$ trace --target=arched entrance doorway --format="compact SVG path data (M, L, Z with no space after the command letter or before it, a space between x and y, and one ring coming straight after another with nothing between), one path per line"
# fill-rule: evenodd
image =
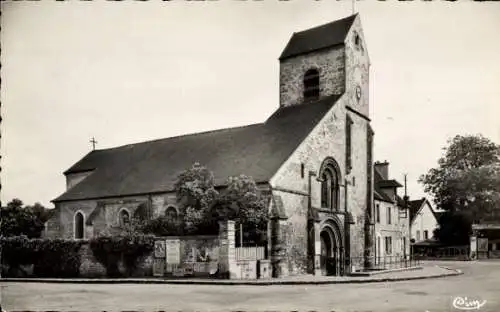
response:
M333 241L330 234L328 230L323 230L320 235L321 243L321 257L320 266L322 274L323 275L333 275L331 271L330 264L331 260L333 257Z
M343 269L342 271L341 265L343 262L343 251L342 236L339 227L335 223L330 220L327 220L322 227L320 234L321 249L320 252L320 267L322 275L342 275Z

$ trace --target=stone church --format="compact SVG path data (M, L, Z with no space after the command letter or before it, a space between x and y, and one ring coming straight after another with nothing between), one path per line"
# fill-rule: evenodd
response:
M64 172L67 190L53 201L57 211L47 225L46 236L79 239L93 237L108 227L119 227L143 207L147 207L149 219L165 214L174 218L179 211L173 185L179 173L197 162L214 172L216 184L222 188L228 176L250 175L269 196L269 255L273 265L274 277L298 274L319 274L342 275L361 267L373 253L373 235L372 204L373 198L372 155L373 135L369 115L369 72L370 62L359 14L293 34L279 58L280 96L279 108L263 123L186 135L92 151Z

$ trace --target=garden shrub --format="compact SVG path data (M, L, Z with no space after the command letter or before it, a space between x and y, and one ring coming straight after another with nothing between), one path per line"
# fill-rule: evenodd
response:
M76 240L54 239L50 240L46 239L40 239L40 246L37 254L38 258L34 268L34 275L41 277L79 277L79 270L81 262L81 257L79 252L81 247L85 242L81 240Z
M144 259L144 257L151 253L154 247L154 236L137 233L124 232L118 235L102 235L90 240L90 247L95 258L99 262L106 268L107 277L113 277L132 276L136 270L139 262ZM126 272L120 272L120 263L125 267Z
M179 236L183 234L183 227L181 222L177 220L172 220L165 216L160 216L160 217L150 220L142 222L142 223L138 228L139 231L146 234L151 234L157 236Z
M13 236L0 239L2 250L2 275L10 277L17 277L27 274L23 271L22 266L29 265L33 265L33 274L37 277L79 277L80 256L79 251L84 241L67 240L63 239L31 239L25 236Z

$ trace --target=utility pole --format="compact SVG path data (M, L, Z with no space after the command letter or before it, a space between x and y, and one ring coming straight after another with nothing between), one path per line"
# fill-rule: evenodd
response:
M406 199L407 196L407 174L404 174L404 195Z

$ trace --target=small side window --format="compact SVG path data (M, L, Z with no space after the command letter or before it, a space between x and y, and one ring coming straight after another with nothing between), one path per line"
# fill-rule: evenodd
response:
M123 208L120 212L119 216L120 222L120 226L123 227L128 226L130 223L130 215L128 211L124 209Z

